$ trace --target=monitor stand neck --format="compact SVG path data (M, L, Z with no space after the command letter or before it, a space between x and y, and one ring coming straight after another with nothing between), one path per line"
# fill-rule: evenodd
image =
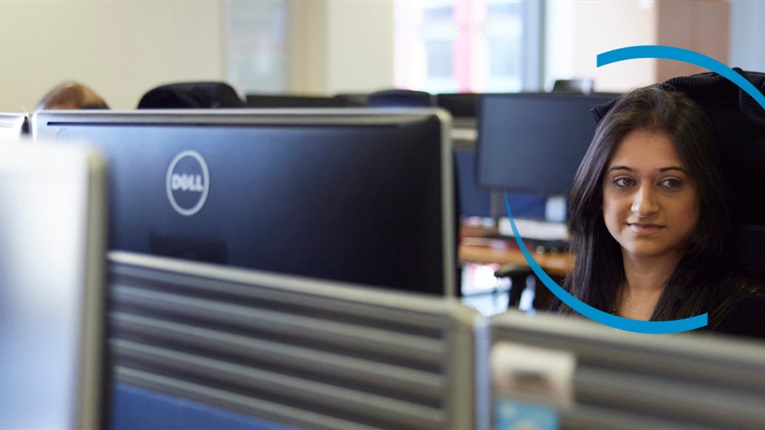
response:
M561 195L548 196L545 203L545 219L547 222L562 223L566 221L567 217L567 200L565 196Z

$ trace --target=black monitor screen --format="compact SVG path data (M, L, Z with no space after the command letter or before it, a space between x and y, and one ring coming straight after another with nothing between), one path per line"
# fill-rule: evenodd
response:
M451 153L446 135L449 125L448 114L433 109L403 112L343 111L322 109L310 111L171 111L38 113L35 123L37 136L85 139L103 149L110 163L112 188L111 249L191 259L276 272L436 294L454 294L456 258Z
M575 172L593 137L596 123L589 109L615 98L616 94L565 95L542 93L517 93L513 94L486 94L481 97L478 132L478 178L481 186L517 192L524 192L546 195L565 195L569 193Z
M477 115L477 102L480 95L476 93L449 93L445 94L436 94L436 105L446 110L454 117L459 118L475 118Z

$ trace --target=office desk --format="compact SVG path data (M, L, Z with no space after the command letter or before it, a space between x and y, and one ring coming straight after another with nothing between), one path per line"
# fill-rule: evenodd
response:
M498 229L475 226L461 226L461 240L459 250L459 261L465 263L483 263L488 264L492 263L505 264L527 264L520 250L512 244L504 249L489 246L490 242L499 245L499 241L487 241L482 243L479 239L488 234L496 234ZM575 255L567 252L555 254L534 252L534 250L530 249L536 262L550 275L554 277L564 277L573 270Z
M468 263L497 264L504 265L508 264L527 265L525 258L519 249L511 243L507 244L502 241L481 240L483 235L497 233L496 228L488 228L462 225L461 230L461 240L458 252L459 263L470 264ZM574 269L575 255L567 252L558 254L540 253L531 250L535 261L554 279L559 282ZM543 307L552 294L538 282L534 304L536 308ZM511 290L510 305L517 305L522 290L517 289ZM525 278L525 274L513 280L513 285L519 285Z
M525 259L519 249L496 249L484 246L468 245L460 245L459 250L459 261L463 263L480 263L489 264L493 263L502 264L527 264ZM550 276L564 278L573 268L575 258L573 253L547 254L533 253L534 259Z

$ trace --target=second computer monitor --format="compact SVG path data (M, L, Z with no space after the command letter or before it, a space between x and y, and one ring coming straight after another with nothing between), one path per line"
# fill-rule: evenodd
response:
M190 259L276 272L435 294L456 294L456 260L451 148L448 140L449 118L442 110L378 111L321 110L293 111L172 111L39 113L35 119L36 135L86 139L103 149L111 165L112 211L111 249Z
M543 93L518 93L514 94L485 94L480 100L478 178L482 186L496 189L545 195L567 195L571 188L573 178L580 162L593 137L596 124L590 110L594 106L607 102L618 96L614 94L566 95Z

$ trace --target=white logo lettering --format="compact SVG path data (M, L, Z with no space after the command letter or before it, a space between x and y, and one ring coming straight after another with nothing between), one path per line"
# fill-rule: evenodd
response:
M202 175L176 174L172 174L171 181L171 189L174 191L180 190L183 191L204 192L205 188L203 184Z

